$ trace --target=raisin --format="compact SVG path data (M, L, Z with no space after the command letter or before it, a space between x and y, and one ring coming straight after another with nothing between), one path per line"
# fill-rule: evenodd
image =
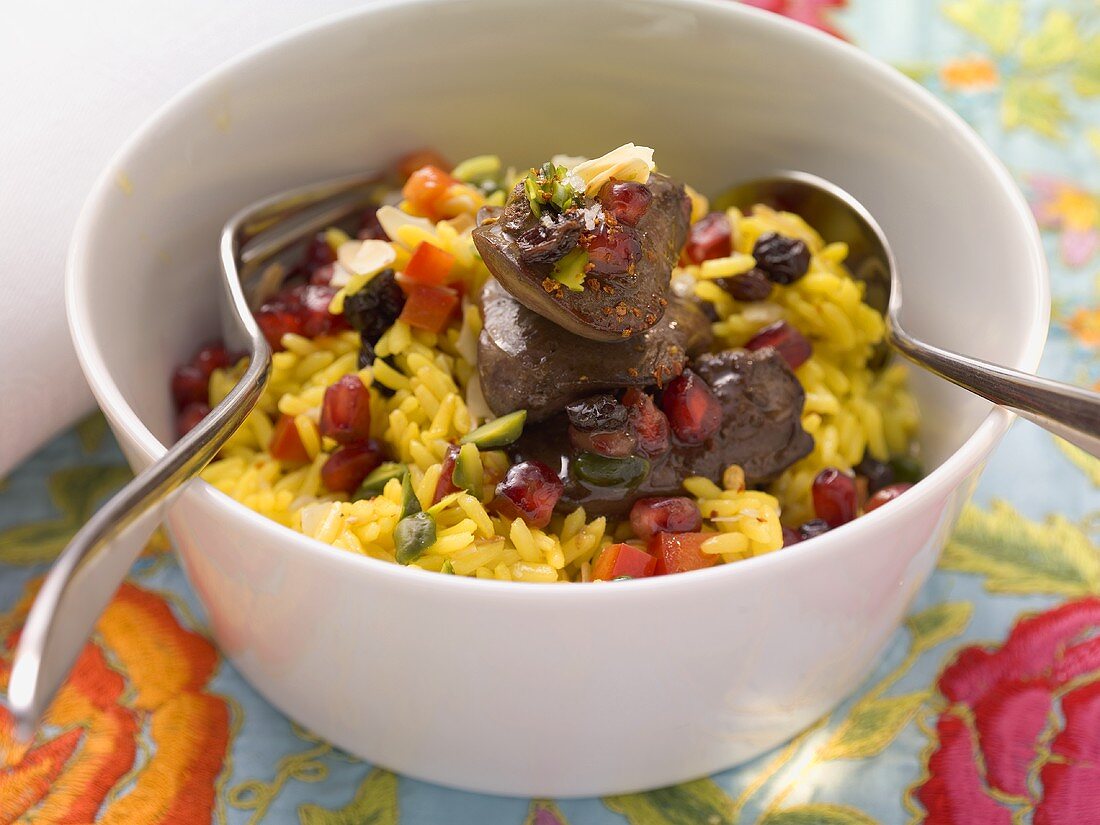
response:
M754 245L752 253L758 267L772 282L783 285L789 285L804 276L808 270L810 261L810 252L803 241L774 233L765 233L759 237Z
M736 300L744 302L755 302L767 299L772 292L773 284L762 270L757 267L747 272L728 277L717 279L716 283Z
M344 315L351 326L361 334L363 340L373 345L398 317L405 305L406 297L396 280L395 272L391 269L386 269L374 277L361 290L346 297L344 303Z
M589 397L569 404L566 409L567 416L571 425L581 432L605 432L625 429L628 419L628 409L611 394L602 394Z
M889 464L875 459L868 453L864 455L861 461L853 468L857 475L864 477L867 481L869 493L873 494L890 485L894 482L894 472Z

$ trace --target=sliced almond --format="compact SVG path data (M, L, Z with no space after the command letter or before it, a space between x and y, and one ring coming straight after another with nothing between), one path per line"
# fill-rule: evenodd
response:
M337 256L339 264L352 274L361 275L368 275L376 273L393 263L396 258L396 254L391 244L385 241L372 239L361 241L348 241L340 245L337 251Z

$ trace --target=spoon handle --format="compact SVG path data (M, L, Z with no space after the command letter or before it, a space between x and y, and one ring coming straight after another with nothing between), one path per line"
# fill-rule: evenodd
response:
M937 375L998 405L1003 406L1096 457L1100 457L1100 393L1007 368L978 359L958 354L927 344L912 337L895 324L890 329L891 341L903 355Z
M254 341L249 367L234 389L193 430L118 492L76 533L51 567L32 605L18 643L7 691L7 702L14 718L16 735L26 741L32 737L37 724L76 661L100 615L124 579L166 509L184 484L203 469L254 408L267 382L271 360L267 345L259 338Z

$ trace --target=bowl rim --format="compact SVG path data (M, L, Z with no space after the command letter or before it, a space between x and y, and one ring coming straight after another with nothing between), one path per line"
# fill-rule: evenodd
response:
M879 508L833 531L777 552L682 575L655 577L620 583L615 587L530 587L525 583L439 575L344 551L334 552L331 546L290 529L254 511L200 479L192 480L185 494L194 495L265 534L263 539L290 545L316 563L350 575L373 574L391 577L386 584L443 595L535 599L560 599L571 593L575 598L645 598L658 590L670 595L686 587L725 586L727 579L763 574L772 566L797 565L804 554L835 552L891 518L897 519L932 499L943 498L987 458L1016 416L994 406L965 441L905 495L887 508ZM100 219L129 155L152 137L181 105L205 89L294 42L343 25L350 20L419 5L435 5L441 0L379 0L369 5L329 15L258 44L186 85L153 113L115 152L88 194L78 218L69 247L64 285L66 313L78 360L97 401L113 422L124 430L146 462L156 461L168 449L152 434L123 397L95 341L86 296L90 287L83 261ZM853 45L782 16L726 0L631 0L636 6L739 17L743 25L768 28L797 47L825 54L828 59L848 62L947 124L986 165L1014 211L1028 247L1028 257L1022 264L1032 276L1036 300L1027 328L1021 331L1027 342L1012 367L1033 372L1038 365L1049 333L1050 294L1048 268L1038 228L1026 200L1005 166L962 118L918 83Z

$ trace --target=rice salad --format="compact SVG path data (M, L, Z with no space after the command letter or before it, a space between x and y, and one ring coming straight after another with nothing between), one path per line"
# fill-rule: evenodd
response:
M417 152L401 160L363 219L329 229L310 241L296 262L272 265L254 299L254 313L274 351L270 380L256 408L201 475L210 484L259 514L340 550L437 573L520 582L613 581L682 572L770 553L839 526L903 493L921 474L914 454L919 415L902 366L882 357L886 325L845 266L846 244L827 241L797 215L752 203L713 209L706 196L657 172L652 150L628 144L594 160L558 156L536 168L515 170L488 154L451 166L433 152ZM247 364L215 343L204 346L171 379L181 435L231 391Z

